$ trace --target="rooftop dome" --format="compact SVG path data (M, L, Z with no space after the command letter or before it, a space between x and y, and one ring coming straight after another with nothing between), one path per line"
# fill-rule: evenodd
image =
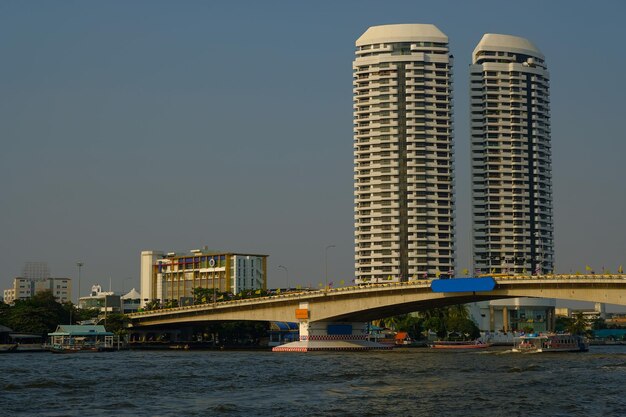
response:
M425 41L447 43L449 38L434 25L430 24L394 24L390 25L373 26L367 29L365 33L357 39L356 46L368 45L372 44L394 42L408 42Z
M492 51L511 52L524 54L544 59L544 56L538 48L530 41L524 38L516 36L501 34L489 34L484 34L481 40L473 51L473 56L476 57L477 53L484 50Z

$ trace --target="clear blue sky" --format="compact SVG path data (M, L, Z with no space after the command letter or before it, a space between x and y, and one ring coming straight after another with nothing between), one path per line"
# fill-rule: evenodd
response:
M532 40L546 56L551 76L553 167L557 267L561 272L583 270L585 265L615 269L626 260L625 106L625 2L541 1L403 1L251 2L167 1L4 1L0 1L0 288L7 288L26 261L46 261L55 276L76 277L76 260L84 261L82 288L111 280L117 291L139 285L139 251L149 249L184 251L206 245L212 249L269 254L270 286L285 285L285 273L276 266L288 267L292 283L316 284L324 278L324 246L334 244L328 255L330 280L351 279L353 271L352 122L352 63L355 40L371 25L398 23L433 23L448 35L454 57L458 268L469 266L470 222L468 108L468 68L472 50L485 32L519 35Z

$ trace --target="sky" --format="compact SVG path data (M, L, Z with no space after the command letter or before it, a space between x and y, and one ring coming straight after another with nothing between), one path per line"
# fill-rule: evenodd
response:
M281 1L0 1L0 265L0 289L9 287L26 262L47 262L53 276L77 278L77 261L82 261L81 284L84 293L96 282L120 292L139 287L139 263L141 250L186 251L199 248L269 255L268 286L285 286L288 272L290 284L315 285L324 280L327 259L329 280L351 280L354 272L352 114L352 65L355 41L369 26L398 23L433 23L448 35L454 62L454 105L457 212L457 269L470 268L470 185L468 68L472 51L484 33L501 33L527 37L544 53L551 76L551 98L556 265L559 272L584 271L586 265L614 270L626 261L626 185L623 162L626 155L624 53L626 2L547 1L329 1L307 2Z

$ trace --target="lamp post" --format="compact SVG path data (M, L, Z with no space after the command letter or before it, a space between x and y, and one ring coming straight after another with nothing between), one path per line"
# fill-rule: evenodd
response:
M81 269L82 265L83 267L83 262L78 261L76 264L78 268L78 287L77 300L77 305L76 303L77 307L80 299L80 287ZM71 325L73 324L72 319L72 315L74 307L75 306L71 306L70 308L69 323Z
M75 264L78 268L78 279L77 298L77 305L78 305L80 298L80 293L81 275L81 269L84 264L83 262L79 261Z
M278 268L283 269L285 270L286 274L286 282L287 290L288 290L290 286L289 285L289 274L288 270L285 266L281 265L279 265Z
M328 291L328 264L327 260L328 256L328 249L337 247L334 245L327 245L325 249L325 291Z

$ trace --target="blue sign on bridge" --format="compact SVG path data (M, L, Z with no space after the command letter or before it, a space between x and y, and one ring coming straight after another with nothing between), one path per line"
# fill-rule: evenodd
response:
M431 284L431 289L433 292L444 293L467 292L478 292L491 291L495 288L496 284L495 280L491 277L481 277L479 278L462 278L440 279L433 280Z

